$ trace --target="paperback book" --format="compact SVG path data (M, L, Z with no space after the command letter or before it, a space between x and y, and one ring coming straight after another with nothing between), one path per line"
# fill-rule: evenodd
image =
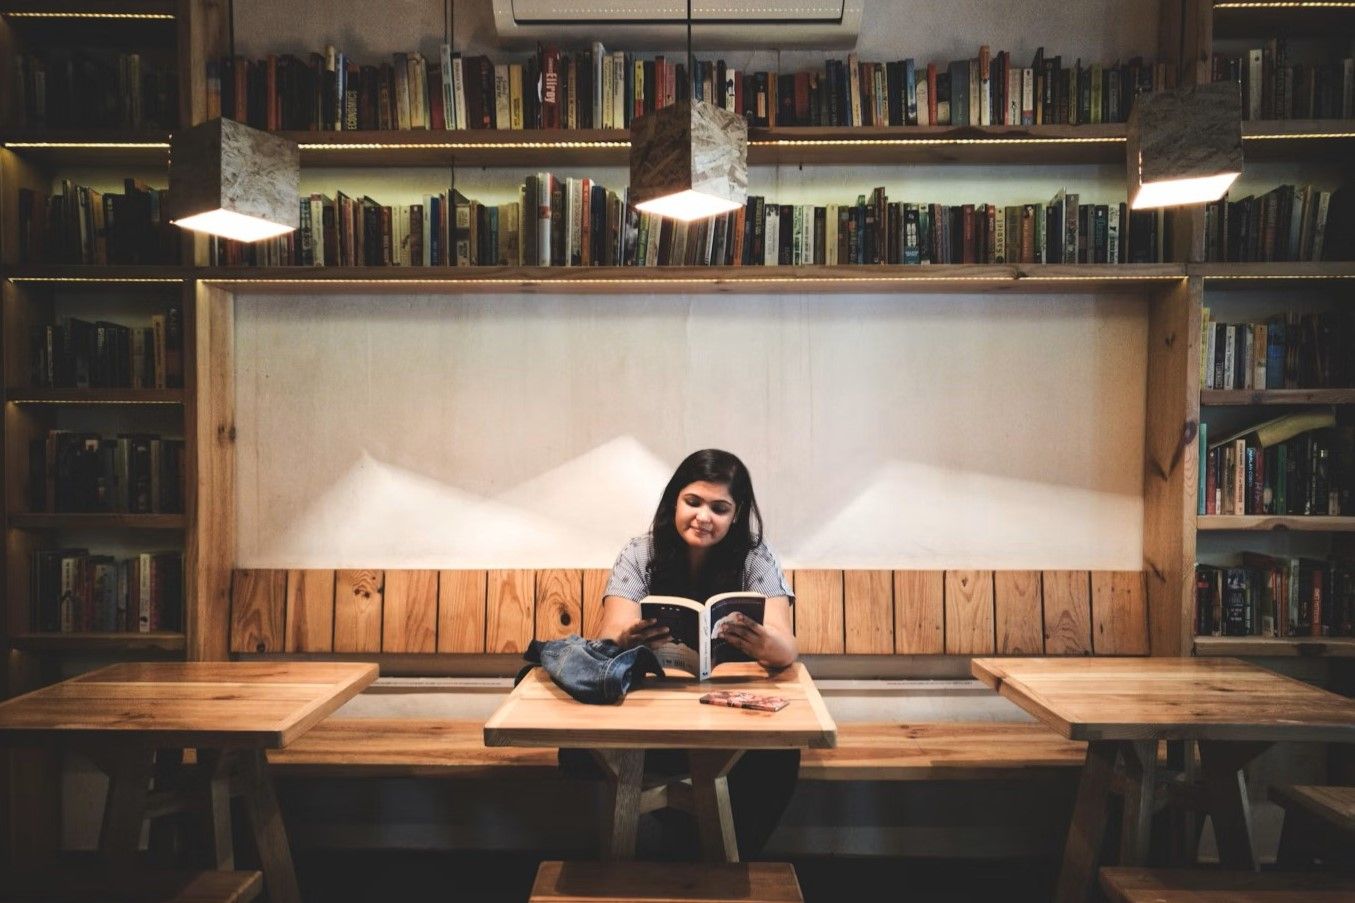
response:
M679 670L706 680L716 666L729 662L744 662L753 660L734 645L714 635L727 618L739 613L756 622L762 624L766 597L762 594L744 591L718 594L702 602L681 597L667 596L648 596L641 600L641 618L654 620L657 625L669 628L668 642L654 650L661 665L667 670Z

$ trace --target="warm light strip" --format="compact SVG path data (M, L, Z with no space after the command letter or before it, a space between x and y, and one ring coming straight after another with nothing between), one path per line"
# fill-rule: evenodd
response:
M17 405L67 405L80 406L103 405L183 405L181 400L157 400L123 399L119 400L105 399L92 399L88 400L70 399L59 399L19 398L15 399L9 399L9 403Z
M1299 0L1296 2L1218 2L1214 3L1214 9L1274 9L1281 10L1310 8L1315 9L1355 9L1355 2L1335 0Z
M629 148L629 141L544 141L540 142L435 142L407 143L314 143L300 142L298 146L303 151L398 150L409 149L436 150L518 149L572 149L587 148L616 149Z
M32 149L159 149L168 150L171 145L167 142L74 142L38 141L4 141L3 146L7 148Z
M4 17L13 18L75 19L149 20L175 20L175 15L170 13L80 12L76 11L57 12L13 11L15 12L0 12Z
M970 276L889 276L777 276L740 278L680 276L669 279L642 277L560 279L546 278L496 278L490 277L386 279L382 278L302 279L213 277L202 279L204 283L229 285L248 284L285 285L306 284L329 285L361 285L394 284L415 286L423 284L449 284L515 286L557 285L561 286L654 285L704 284L734 286L752 284L799 284L888 283L963 282L1008 283L1056 281L1081 282L1124 281L1179 281L1185 278L1184 274L1154 274L1149 275L1065 276L1020 275Z
M1033 137L1011 138L995 136L990 138L892 138L778 139L749 140L749 146L787 147L792 146L882 146L905 145L988 145L1084 143L1124 143L1127 139L1123 136L1079 137Z
M1331 274L1259 274L1255 275L1239 274L1204 274L1202 278L1208 280L1334 280L1355 279L1355 273L1335 273Z
M28 282L35 283L91 283L95 284L112 283L137 283L180 284L186 280L182 278L168 277L85 277L9 276L8 281L12 283Z
M1331 132L1327 133L1307 133L1243 135L1243 141L1259 140L1322 139L1328 138L1347 139L1355 138L1355 132Z

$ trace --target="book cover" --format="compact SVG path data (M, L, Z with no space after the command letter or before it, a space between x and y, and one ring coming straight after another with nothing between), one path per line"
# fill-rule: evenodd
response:
M728 662L744 662L753 660L736 647L715 635L725 620L738 613L760 624L763 620L766 597L758 593L742 591L718 594L702 603L688 598L665 596L648 596L640 601L641 618L654 620L657 625L669 628L668 641L654 650L657 658L666 671L670 669L682 671L704 680L708 678L715 667Z

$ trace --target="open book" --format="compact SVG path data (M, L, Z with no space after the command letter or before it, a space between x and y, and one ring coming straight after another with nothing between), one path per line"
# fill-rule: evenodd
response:
M653 650L663 668L685 671L704 681L717 665L727 662L752 661L750 657L733 645L712 636L724 619L737 612L758 623L762 623L766 596L755 592L740 591L718 594L707 599L704 604L687 598L667 596L648 596L640 601L642 619L655 619L657 625L669 628L669 642Z

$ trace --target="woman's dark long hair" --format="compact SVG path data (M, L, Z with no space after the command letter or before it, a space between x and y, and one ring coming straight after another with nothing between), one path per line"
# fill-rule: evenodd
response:
M736 455L718 449L706 449L690 454L677 468L663 492L651 525L654 552L650 565L650 594L675 595L701 600L717 593L742 590L744 564L748 552L757 547L762 537L762 523L748 470ZM699 575L694 578L689 571L688 547L675 528L675 515L679 494L684 487L698 480L726 486L736 506L736 515L726 536L710 550Z

